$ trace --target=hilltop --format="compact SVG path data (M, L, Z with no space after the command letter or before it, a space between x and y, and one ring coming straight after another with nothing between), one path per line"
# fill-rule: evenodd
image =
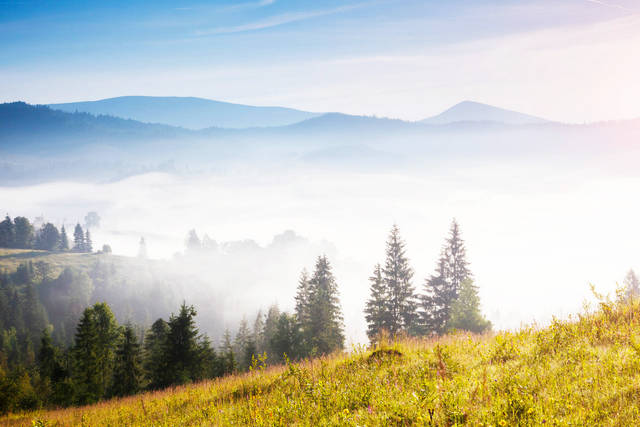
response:
M100 115L108 115L150 123L158 123L195 130L212 127L229 128L242 128L276 126L284 126L317 116L319 114L289 108L268 106L264 107L245 105L193 97L122 96L94 101L88 101L57 104L48 104L53 109L68 112L82 112Z
M547 329L525 328L517 332L478 336L461 333L430 340L406 340L393 344L383 344L373 349L356 348L351 354L339 354L284 366L262 368L258 361L250 373L104 402L90 406L12 415L0 420L5 425L201 425L431 425L463 424L493 426L520 425L633 425L638 418L640 390L640 305L602 301L597 312L580 315L576 320L554 321Z

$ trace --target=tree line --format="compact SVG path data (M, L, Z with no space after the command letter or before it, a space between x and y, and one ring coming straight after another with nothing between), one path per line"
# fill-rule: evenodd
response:
M392 227L386 245L386 258L383 265L377 263L370 278L370 297L366 303L365 314L368 326L367 333L370 341L374 342L385 332L395 336L402 334L420 336L436 334L440 335L452 330L459 329L479 333L490 329L491 325L481 314L477 287L474 285L466 256L465 244L461 237L458 223L454 220L436 265L435 272L425 280L422 294L417 293L413 284L413 270L406 255L405 244L396 225Z
M0 222L0 247L6 248L23 249L34 249L61 252L70 251L91 253L93 250L91 236L89 228L85 232L79 223L75 226L72 245L70 244L64 224L59 231L55 225L49 222L45 223L37 230L26 217L19 216L12 219L7 215L4 220Z

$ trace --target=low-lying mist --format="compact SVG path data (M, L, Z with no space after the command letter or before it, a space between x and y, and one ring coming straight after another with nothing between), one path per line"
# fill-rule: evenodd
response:
M161 264L175 282L175 299L184 298L200 310L199 320L223 324L201 326L215 336L225 327L233 328L244 314L251 322L258 309L277 303L281 309L292 310L297 280L303 268L312 269L315 257L326 252L333 266L340 290L348 342L366 342L363 308L369 292L368 279L376 263L384 260L385 241L392 224L397 223L407 244L407 253L415 271L414 284L418 292L433 269L453 217L459 221L484 311L496 328L517 328L521 323L540 322L577 311L590 296L589 283L610 292L630 267L638 267L640 248L640 204L635 196L640 178L633 170L616 171L616 162L627 165L630 160L610 155L584 163L568 160L562 168L558 157L547 162L517 157L493 161L454 157L436 167L412 168L411 172L370 170L359 172L302 166L280 170L248 166L228 173L173 174L153 172L106 183L62 181L15 187L0 187L0 197L11 215L42 216L56 224L76 225L90 211L99 212L101 225L91 229L95 249L109 243L115 254L137 256L140 237L144 237L149 258L167 260ZM185 238L191 229L216 241L216 249L197 253L185 251Z

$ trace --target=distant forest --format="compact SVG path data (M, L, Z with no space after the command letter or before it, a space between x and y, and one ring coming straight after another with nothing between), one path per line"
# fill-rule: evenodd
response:
M15 271L1 271L0 278L0 412L43 407L75 405L216 377L257 367L327 354L344 349L345 335L337 281L328 258L319 255L310 273L305 268L300 275L293 313L281 312L276 305L256 314L251 325L245 316L234 335L228 329L217 346L196 327L196 309L185 302L178 308L175 298L160 287L151 287L149 291L140 291L129 285L109 260L111 251L104 248L87 273L70 265L58 270L43 261L21 263ZM478 333L491 329L491 324L481 315L479 298L472 278L458 224L454 221L434 273L427 279L420 295L413 287L413 274L398 227L393 227L387 240L384 263L375 266L370 279L370 294L365 311L370 341L374 343L382 337L403 335L428 336L460 329ZM4 247L56 251L92 252L90 233L77 224L72 242L67 242L66 231L45 222L37 231L25 217L7 218L0 224L0 240ZM120 311L125 305L134 323L119 324L106 299L115 302ZM170 317L153 317L155 311L134 315L150 303L174 312ZM200 241L193 230L187 238L187 250L196 251L211 243Z

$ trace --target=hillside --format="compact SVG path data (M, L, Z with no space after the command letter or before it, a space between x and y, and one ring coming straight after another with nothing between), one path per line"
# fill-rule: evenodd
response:
M471 101L464 101L457 104L443 112L433 117L428 118L421 121L423 123L436 125L449 124L459 122L490 122L514 125L526 125L550 123L548 120L509 110L496 107L489 105Z
M261 107L237 104L192 97L123 96L95 101L77 102L57 104L48 104L51 108L68 112L81 112L108 115L150 123L158 123L195 130L212 127L231 128L239 128L283 126L298 122L313 117L318 114L289 108L277 107Z
M434 340L409 340L371 350L357 349L349 355L339 354L298 364L264 369L258 366L248 374L96 404L91 406L13 415L0 419L6 425L261 425L429 425L432 417L432 425L593 425L633 425L640 414L640 306L601 302L599 312L579 316L575 321L555 321L545 329L526 328L514 333L503 333L493 336L471 336L463 333Z

